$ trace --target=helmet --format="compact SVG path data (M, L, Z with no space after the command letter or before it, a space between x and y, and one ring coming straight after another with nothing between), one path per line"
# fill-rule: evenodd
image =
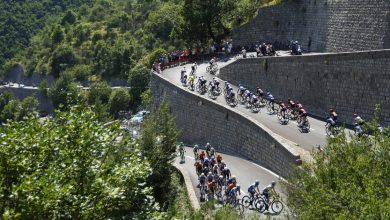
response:
M182 142L180 142L180 146L184 146L184 143Z
M358 116L357 113L354 113L353 116L356 117Z
M257 186L260 184L259 180L256 180L255 183L256 187Z
M257 87L257 89L260 89L260 87Z
M240 185L237 184L236 187L239 191L240 189Z
M225 165L224 170L227 171L228 169L227 165L226 167Z
M288 101L291 101L291 98L289 96Z
M209 172L208 175L212 175L212 172Z
M267 91L267 95L270 95L272 93L268 92Z
M221 164L226 165L223 159L221 162Z
M209 141L206 145L207 146L211 145L210 144Z
M296 101L296 104L300 104L300 102L298 101Z
M219 178L223 179L223 176L221 175L220 174Z
M272 186L275 186L276 184L275 180L274 182L273 180L271 183Z
M232 176L232 179L236 179L236 176Z
M226 81L223 82L226 84L228 84L228 82Z
M303 109L303 106L300 106L299 109Z
M330 112L333 112L335 110L333 109L329 109Z
M198 148L198 145L196 144L195 143L194 148Z
M206 175L202 172L200 176L204 176Z

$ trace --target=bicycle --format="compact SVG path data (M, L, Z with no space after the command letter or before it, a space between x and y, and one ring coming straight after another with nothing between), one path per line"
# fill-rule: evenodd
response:
M297 119L297 121L300 132L309 132L310 130L310 124L307 117L306 116L303 120L302 117L299 116L298 119L299 119L299 123Z
M270 114L276 114L274 113L279 111L279 105L275 105L275 103L269 100L267 100L266 105L267 112Z
M268 204L268 208L271 207L271 209L274 213L278 215L282 212L284 208L284 204L279 200L279 196L273 196L269 199ZM263 196L262 196L256 201L255 206L256 210L262 213L266 210L267 206L266 198Z
M283 111L278 111L277 115L278 119L281 124L288 124L289 120L289 117L286 111L282 112Z
M205 201L206 200L206 196L205 198L207 192L207 188L205 184L201 184L203 185L200 185L200 199L201 201Z
M218 70L218 66L215 62L214 64L207 66L206 71L208 73L212 74L216 74Z
M257 101L251 105L251 108L252 112L256 112L254 113L259 112L260 112L260 108L261 106L259 101Z
M237 209L240 215L242 216L245 210L245 208L243 204L242 200L235 197L236 198L231 198L233 197L229 195L227 199L226 197L225 205L228 205L229 207Z
M252 204L253 207L255 207L255 205L258 199L261 198L261 195L257 193L253 196L251 195L247 195L242 198L242 202L245 208L249 208Z
M225 99L226 103L232 107L235 107L238 103L236 98L234 97L236 96L229 97L225 95Z

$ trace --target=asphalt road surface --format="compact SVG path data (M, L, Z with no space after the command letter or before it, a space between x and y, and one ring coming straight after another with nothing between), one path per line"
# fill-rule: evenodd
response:
M237 157L224 154L220 154L230 170L232 174L236 176L238 184L241 186L241 198L248 194L247 190L250 185L256 180L260 181L259 189L261 190L268 185L273 181L277 181L276 190L284 200L286 197L279 182L281 180L279 176L271 171L264 168L254 163ZM199 188L197 188L198 181L198 177L195 170L194 163L195 163L193 151L191 147L186 147L185 158L185 162L180 164L180 159L178 155L176 158L175 163L181 166L189 173L191 181L197 197L199 202L200 194ZM272 217L284 218L283 214L286 210L286 205L283 211L280 215ZM244 213L253 213L256 211L246 209ZM272 211L263 213L266 215L273 215Z

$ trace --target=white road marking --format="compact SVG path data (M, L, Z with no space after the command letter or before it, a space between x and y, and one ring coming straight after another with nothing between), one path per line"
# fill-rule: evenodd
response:
M195 158L187 155L185 157L191 158L191 159L195 160Z
M265 168L253 162L249 162L256 166L268 172L274 176L283 180L284 181L286 181L284 178L278 175L272 171Z

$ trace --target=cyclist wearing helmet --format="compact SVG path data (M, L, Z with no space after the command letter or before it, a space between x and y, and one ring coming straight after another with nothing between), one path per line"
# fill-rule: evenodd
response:
M201 174L198 179L199 179L199 186L205 186L206 182L206 177L204 173L201 173Z
M301 105L298 110L299 117L301 117L301 119L302 119L300 124L299 125L301 128L305 122L307 118L307 113L305 109L304 109L302 105Z
M180 82L184 83L184 81L186 78L186 71L187 73L185 65L181 71L181 73Z
M282 101L280 101L279 104L280 108L280 112L283 117L284 119L286 115L286 111L287 109L285 103Z
M235 97L235 94L232 87L229 87L227 91L227 97L231 99Z
M287 103L289 108L291 109L295 109L295 103L290 99L292 98L288 98L288 103Z
M198 157L198 152L199 148L197 144L195 144L193 148L193 150L195 158L196 160Z
M269 206L269 195L272 194L276 194L275 188L274 188L276 184L275 180L274 182L273 180L270 185L269 185L264 188L262 193L266 199L266 210L268 210Z
M234 204L234 202L235 202L237 198L237 194L241 195L240 189L240 185L238 185L234 187L229 191L230 203L230 204Z
M239 83L238 95L243 95L246 90L246 88L240 84Z
M256 93L257 97L261 98L260 97L262 98L264 94L263 90L259 87L256 88Z
M209 86L210 86L212 91L214 91L218 83L218 82L214 76L213 79L209 81Z
M221 174L222 174L222 172L226 166L225 161L224 163L223 159L219 165Z
M200 155L199 153L199 158L202 162L203 163L205 156L205 152L203 151L201 151Z
M191 66L191 74L194 74L197 68L197 64L195 61Z
M180 142L179 147L179 151L181 158L185 155L184 154L185 151L183 142Z
M361 135L363 132L363 127L362 127L364 123L364 120L356 113L354 113L354 122L355 130L358 135Z
M202 171L202 163L198 160L197 160L194 165L195 166L197 175L201 175L200 174Z
M222 158L222 157L219 153L216 158L218 164L221 164Z
M254 183L249 186L248 191L250 193L251 197L254 197L256 193L260 194L259 185L260 184L259 180L256 180Z
M205 147L207 155L210 155L211 147L210 143L208 142Z
M213 171L213 174L218 174L218 170L219 168L217 164L214 164L212 171Z
M334 109L329 109L329 117L327 119L327 124L329 124L334 127L336 125L338 116Z
M256 95L252 93L251 94L250 104L252 104L253 106L253 104L257 103L258 99Z
M231 177L231 178L227 180L227 184L228 186L227 190L229 191L235 187L236 187L237 183L236 177L234 176Z
M230 169L226 166L225 166L221 174L222 174L224 179L226 180L230 179L231 175Z
M210 152L210 156L214 157L215 153L215 149L212 147L211 146Z
M205 167L209 167L210 163L209 159L206 157L203 162L203 166Z

